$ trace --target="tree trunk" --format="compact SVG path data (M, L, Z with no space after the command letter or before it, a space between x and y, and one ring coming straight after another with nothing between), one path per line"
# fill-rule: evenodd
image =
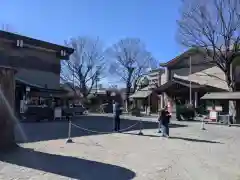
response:
M6 68L0 68L0 150L9 150L16 146L14 134L14 127L15 121L14 123L15 117L14 109L15 95L15 83L14 74L15 74L14 70Z
M129 105L130 103L129 98L131 90L131 87L128 82L128 85L126 87L126 94L125 98L126 104L126 112L129 112L130 108Z
M233 68L231 64L229 64L229 66L228 64L226 68L227 70L226 74L225 72L226 79L227 85L228 83L229 92L234 92L236 91L236 87L235 78L233 72ZM229 101L229 115L233 117L232 118L233 123L236 123L236 101L230 100Z
M236 122L236 101L230 100L229 103L229 115L232 116L233 120L232 118L234 125ZM229 92L234 92L234 89L233 88L229 88Z

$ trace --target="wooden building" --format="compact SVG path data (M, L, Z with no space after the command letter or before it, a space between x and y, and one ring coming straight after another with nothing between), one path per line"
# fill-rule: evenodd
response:
M60 87L60 82L61 60L68 60L70 55L75 51L71 48L66 47L24 36L4 31L0 31L0 66L3 67L15 68L15 111L18 113L20 110L20 102L27 100L31 103L41 103L42 98L52 98L61 96L64 92Z

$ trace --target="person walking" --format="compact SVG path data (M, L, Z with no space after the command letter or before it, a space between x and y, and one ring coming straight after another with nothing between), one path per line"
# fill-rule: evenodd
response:
M117 102L113 101L113 110L114 124L114 130L118 132L120 131L120 117L121 111L120 104Z
M169 125L171 116L167 109L169 108L166 106L165 106L163 110L161 110L160 114L161 114L160 118L161 122L162 132L163 130L162 134L163 132L162 136L165 137L169 137Z

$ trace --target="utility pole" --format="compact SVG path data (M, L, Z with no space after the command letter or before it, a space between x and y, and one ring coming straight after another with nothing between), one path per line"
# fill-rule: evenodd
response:
M192 82L190 76L192 73L192 59L190 55L189 60L189 97L190 105L192 105Z
M95 78L96 82L96 97L98 92L98 88L99 74L99 66L97 66L96 75L96 80Z

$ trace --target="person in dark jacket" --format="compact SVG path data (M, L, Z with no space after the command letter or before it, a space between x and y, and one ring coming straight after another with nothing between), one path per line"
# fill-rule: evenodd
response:
M163 132L163 137L169 137L169 125L171 116L167 109L168 109L166 105L164 108L164 109L161 110L160 115L161 115L160 117L162 130Z
M117 102L113 101L113 109L114 123L114 130L119 132L120 128L120 117L121 111L120 104Z

